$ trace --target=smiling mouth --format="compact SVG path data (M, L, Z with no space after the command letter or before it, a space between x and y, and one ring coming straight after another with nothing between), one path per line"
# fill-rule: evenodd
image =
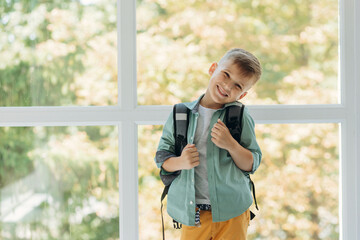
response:
M225 97L229 97L228 96L224 91L223 93L221 89L217 84L217 89L221 96Z

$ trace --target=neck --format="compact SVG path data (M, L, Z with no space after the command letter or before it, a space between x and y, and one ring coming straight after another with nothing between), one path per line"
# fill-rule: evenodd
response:
M200 105L206 108L215 109L219 109L223 107L225 105L221 104L220 104L213 102L209 96L210 95L206 92L202 99L200 101Z

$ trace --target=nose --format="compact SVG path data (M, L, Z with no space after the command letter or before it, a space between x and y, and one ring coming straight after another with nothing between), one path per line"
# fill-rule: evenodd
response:
M225 81L227 82L224 82L223 86L226 91L229 92L230 91L232 86L231 87L231 82L229 81Z

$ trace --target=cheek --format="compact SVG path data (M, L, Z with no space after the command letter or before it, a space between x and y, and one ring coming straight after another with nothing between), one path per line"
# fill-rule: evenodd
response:
M236 93L235 91L234 96L236 96L236 99L239 99L241 97L242 93L242 91L240 90L236 90Z
M219 78L213 77L215 78L210 79L210 84L208 85L213 85L211 86L216 87L216 85L218 85L220 81L219 82Z
M215 76L214 74L214 79L218 82L224 81L225 79L225 77L221 74L216 74Z

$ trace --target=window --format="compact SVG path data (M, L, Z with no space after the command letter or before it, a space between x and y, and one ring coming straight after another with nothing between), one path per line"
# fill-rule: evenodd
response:
M137 86L143 91L153 88L157 89L156 82L151 85L144 85L136 80L142 81L144 66L137 50L137 41L166 41L155 37L148 39L137 38L138 24L146 24L146 21L136 23L136 14L144 14L137 11L136 5L144 4L143 12L158 6L152 1L117 0L116 11L117 41L109 40L105 46L117 46L116 69L113 65L115 57L103 47L101 54L94 54L99 60L101 67L106 57L111 57L110 62L103 70L112 72L107 76L89 74L94 80L94 85L89 86L86 77L76 85L81 89L92 88L87 92L96 93L103 90L96 85L105 80L108 92L99 94L101 100L96 101L87 95L90 100L82 101L70 95L75 92L70 87L63 93L69 93L69 97L63 100L56 97L57 91L50 93L43 91L38 81L33 84L22 86L23 91L14 91L14 83L22 85L32 78L48 80L47 78L36 78L43 73L40 65L34 65L31 74L21 74L8 70L4 75L4 60L0 64L0 106L0 131L13 131L18 128L37 129L53 129L47 137L56 136L60 127L71 129L69 136L97 136L92 131L100 131L99 137L109 133L109 129L114 130L111 134L112 144L118 143L118 154L107 155L113 165L113 156L118 159L118 187L119 205L110 205L119 208L119 239L139 239L139 194L138 177L143 177L138 171L138 155L142 149L137 144L144 136L138 136L138 131L150 125L162 125L171 110L170 104L178 100L189 100L180 93L168 102L151 102L143 95L138 93ZM339 239L359 239L359 214L355 209L360 209L357 172L359 171L359 152L357 148L360 142L360 113L359 108L360 96L359 72L356 67L360 65L360 30L358 24L360 16L354 13L360 12L360 5L356 0L340 1L338 9L339 17L328 17L330 22L337 19L339 41L331 50L332 56L337 55L338 70L333 69L332 75L324 75L325 84L317 83L316 89L326 96L326 88L340 97L331 97L325 101L302 101L290 103L273 98L269 101L257 102L259 98L267 100L272 91L265 92L257 99L253 99L249 103L249 108L259 128L291 124L306 126L331 127L334 135L338 131L340 136L333 150L335 155L339 150L339 158L333 158L339 165L337 182L339 190L338 201ZM104 12L109 11L109 19L103 19L114 24L110 14L115 8L113 1L98 0L70 1L63 3L64 8L70 8L74 4L82 9L95 9L94 5L103 7ZM215 59L219 51L212 52L210 47L206 53L210 54L207 59L198 60L205 67L196 66L196 71L206 72L208 59ZM99 153L104 142L100 138L90 144L96 145L97 152L87 154L97 160L107 153ZM9 41L8 36L0 35L0 54L5 57L4 52L15 47L14 45L4 45L3 41ZM18 152L32 139L20 139L13 141L18 146L10 146ZM7 145L3 141L5 135L1 133L0 146L1 152L0 161L4 160L4 153L9 153ZM30 169L37 169L28 162L24 171L17 169L18 178L14 182L24 177ZM103 183L98 174L103 170L100 166L93 171L96 177L94 185ZM0 5L0 13L8 6L20 2L8 0ZM42 201L50 194L46 193L39 198L37 206L44 207L49 201ZM169 91L181 89L187 86L177 86L169 83ZM8 20L1 13L0 25L4 27ZM4 227L3 206L1 208L0 226ZM184 48L184 56L192 56L194 52ZM64 82L69 81L66 74L57 74ZM318 28L310 28L308 34L318 34ZM328 80L337 76L340 80L338 85ZM324 5L338 6L336 2L325 1ZM34 90L31 97L26 92L30 87ZM38 149L39 156L49 150ZM31 39L27 40L30 45L39 43ZM330 68L335 64L331 61L325 64ZM113 79L117 75L118 84L113 85ZM268 69L275 69L274 73L279 66L271 65ZM26 234L34 229L27 228L22 232ZM149 73L152 78L164 79L163 76L153 76ZM167 77L171 77L176 72L172 70ZM61 166L66 166L64 160L60 159ZM284 8L291 9L291 5L284 4ZM263 2L259 1L256 7L260 8ZM5 181L3 176L0 180L2 186ZM29 2L30 7L38 0ZM215 7L221 2L213 1ZM74 71L74 75L81 76L79 72ZM98 63L89 63L91 68ZM195 69L186 69L186 74ZM114 189L114 185L109 184L109 189ZM196 90L203 91L204 85ZM221 32L221 26L215 29ZM204 6L200 1L198 7ZM313 43L319 47L321 43ZM10 61L16 57L8 57ZM224 6L223 11L229 11ZM256 31L251 33L256 37ZM264 130L259 129L259 135ZM146 29L147 25L140 25ZM31 51L28 56L33 57ZM19 105L16 101L23 101ZM162 4L167 1L158 1ZM101 42L98 47L104 46ZM265 89L265 86L257 86Z
M107 0L101 1L92 0L40 1L30 0L25 2L9 0L0 2L1 21L0 26L2 34L0 42L0 51L2 60L0 66L1 89L0 94L0 106L10 107L15 106L30 106L113 105L117 103L117 81L116 2Z
M4 127L0 128L2 138L1 145L0 180L1 225L0 236L4 239L100 239L115 239L119 238L118 147L117 129L113 126L95 126L41 127Z
M255 183L257 199L260 211L256 210L253 205L250 209L258 216L251 222L248 232L248 239L264 239L268 238L277 239L312 239L316 236L321 239L339 239L339 154L338 150L339 142L339 125L332 123L318 123L316 124L258 124L256 133L263 153L263 157L261 165L252 179ZM162 125L144 125L139 128L138 162L139 166L139 239L161 239L162 235L161 223L159 225L159 201L153 201L162 195L163 186L158 177L159 170L153 163L153 157L156 151L153 147L160 140ZM164 215L166 237L172 239L179 239L181 232L173 228L171 219L163 209Z
M338 4L338 0L298 1L275 1L271 2L257 1L235 1L231 0L219 1L196 1L188 0L181 3L173 1L153 1L139 0L137 6L138 89L138 104L143 105L171 105L180 101L192 101L207 88L208 69L213 61L217 61L228 50L233 47L243 48L255 54L262 62L263 72L261 84L255 85L244 101L253 104L339 104L338 83Z

